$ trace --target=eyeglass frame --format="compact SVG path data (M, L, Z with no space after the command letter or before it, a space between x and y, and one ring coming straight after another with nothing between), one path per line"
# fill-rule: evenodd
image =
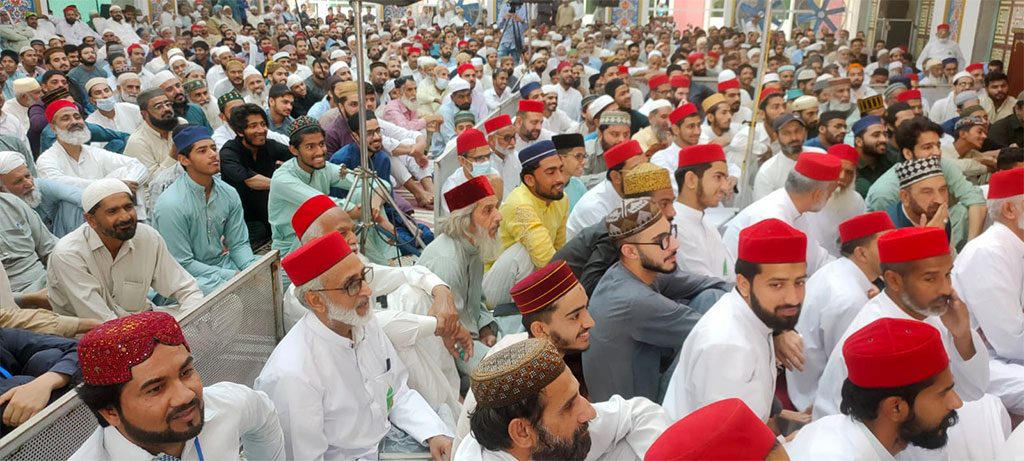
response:
M345 291L348 296L353 297L357 295L361 291L363 282L369 284L373 278L373 270L372 266L366 265L361 272L359 277L351 280L342 287L338 288L307 290L310 291L322 292L337 291Z
M678 232L676 224L670 224L670 228L668 232L663 234L663 235L658 242L625 242L633 245L658 245L663 251L668 249L670 245L670 238L677 238Z

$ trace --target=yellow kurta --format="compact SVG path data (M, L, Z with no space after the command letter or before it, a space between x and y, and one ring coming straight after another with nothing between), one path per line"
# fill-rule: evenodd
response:
M652 146L659 143L659 141L652 128L649 126L638 131L636 134L632 136L632 140L636 140L640 145L642 150L645 152Z
M500 225L500 236L503 247L507 249L517 242L522 244L528 251L535 266L542 267L550 261L556 251L562 247L566 240L566 222L568 214L568 198L564 197L560 200L546 203L531 192L524 184L520 184L509 195L501 206L500 211L503 218Z

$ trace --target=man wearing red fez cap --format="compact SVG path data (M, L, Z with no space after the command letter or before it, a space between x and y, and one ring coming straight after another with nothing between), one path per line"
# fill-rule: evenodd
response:
M67 44L77 46L81 45L86 37L93 37L98 44L103 37L85 22L81 20L81 14L74 5L70 5L64 8L63 13L65 21L52 20L56 29L56 33L64 37Z
M735 179L729 176L724 152L718 144L701 144L682 147L677 154L673 182L678 192L677 200L673 204L676 216L672 223L677 226L680 234L688 237L680 240L680 249L677 253L677 262L683 270L697 274L714 277L731 282L735 280L732 261L728 257L721 235L712 223L703 220L705 209L717 207L724 198L732 195ZM685 132L689 123L696 127L699 118L688 116L680 123L679 133Z
M673 107L678 107L689 100L690 79L685 75L675 75L670 80L671 89L668 94L668 98L672 104Z
M809 278L806 285L805 306L796 326L796 331L803 339L803 359L802 368L787 364L787 383L790 399L799 412L811 407L822 374L829 357L852 320L871 297L878 293L878 288L873 284L881 278L881 269L878 257L877 238L895 227L886 212L874 212L857 216L839 224L837 238L841 239L841 257L826 265Z
M784 187L777 189L748 206L726 224L723 240L731 258L738 257L739 235L743 229L765 219L772 218L778 219L798 229L808 235L807 254L806 259L808 276L813 273L835 258L828 252L816 238L817 231L807 213L819 212L825 208L837 186L837 181L841 171L841 162L837 157L811 152L801 153L793 169L788 174Z
M95 415L100 425L70 459L74 460L123 459L141 456L154 458L171 457L179 459L237 459L239 446L257 459L285 459L285 441L278 414L267 395L240 384L221 382L204 388L181 328L170 314L163 312L145 312L105 322L84 336L78 344L78 360L82 368L83 384L77 390L79 397Z
M837 257L841 254L840 245L839 225L847 220L866 213L867 208L863 198L856 190L855 184L859 159L859 154L855 148L846 144L837 143L828 148L828 155L839 159L841 164L841 170L836 189L823 210L808 217L814 238L832 255Z
M700 315L729 288L729 284L719 279L677 270L676 255L679 245L676 232L661 208L648 197L623 199L605 218L608 238L618 249L617 261L604 273L590 297L589 310L596 324L591 331L591 347L583 353L583 366L591 399L598 401L606 400L617 394L627 399L638 396L657 401L665 394L666 369L657 364L673 360L683 338L687 337Z
M607 167L606 179L596 186L587 191L572 210L566 224L568 238L572 238L585 228L598 223L607 216L608 212L620 204L623 196L623 179L625 174L640 164L648 161L638 142L633 139L613 147L603 154L604 160Z
M549 140L555 133L543 128L544 120L544 104L542 101L528 100L520 100L518 111L516 115L515 122L516 132L515 151L520 152L528 146L538 141Z
M786 455L787 451L776 438L774 432L752 412L744 402L737 398L728 398L710 404L680 419L661 435L646 453L644 461L697 461L720 460L768 460L772 461L790 459Z
M652 77L647 81L650 89L649 97L638 110L642 115L649 115L653 110L652 105L659 101L664 100L671 103L670 97L672 90L667 74L659 74ZM669 112L677 105L672 104L668 104Z
M843 385L842 413L821 418L804 427L785 448L794 459L886 459L879 454L879 446L890 459L908 448L934 450L945 446L958 419L956 410L964 405L954 386L954 378L940 332L924 322L893 318L883 318L874 321L851 335L842 345L845 361L850 372Z
M925 68L925 62L930 59L942 60L948 58L956 58L958 68L967 62L957 42L950 39L950 26L947 24L939 24L936 29L934 34L920 52L915 66L920 69Z
M927 227L912 227L894 230L879 237L877 243L885 289L865 304L840 339L840 343L868 324L882 318L895 318L926 323L938 329L947 354L958 394L970 405L976 405L980 413L968 413L979 417L986 414L989 400L1001 405L994 397L984 395L989 387L989 356L985 343L973 328L968 308L956 294L948 276L953 266L947 237L942 229ZM814 401L814 419L840 412L843 382L847 379L848 373L843 348L835 347L822 375ZM990 438L986 435L959 433L960 437L966 437L981 446ZM989 424L989 421L965 421L963 428ZM950 458L970 457L965 454L950 452Z
M989 183L988 208L993 224L978 237L968 242L955 261L952 276L952 283L958 294L968 306L985 306L972 311L994 352L992 371L1007 375L1008 379L994 379L988 391L1001 398L1012 414L1024 414L1024 397L1020 384L1024 379L1024 370L1018 358L1024 357L1024 345L1019 341L1016 326L1024 324L1024 316L1021 306L1024 301L1024 166L994 173Z
M491 149L491 159L492 169L498 171L502 180L503 186L501 191L502 197L508 196L514 188L520 184L521 180L519 176L522 167L518 161L518 154L516 150L518 125L513 123L509 115L500 115L484 122L484 130L487 135L487 142Z
M491 176L500 183L499 172L492 167L492 157L491 148L484 133L474 128L466 128L456 139L456 150L458 163L461 167L452 173L442 186L442 194L446 194L457 186L472 178L482 176ZM447 213L448 207L445 202L444 208Z
M698 143L701 135L700 115L695 105L691 103L685 103L669 112L669 121L673 142L663 149L653 154L650 158L650 162L674 173L679 165L679 154L680 150ZM673 190L678 190L678 185L673 173L672 178Z
M776 379L774 360L765 361L763 357L776 357L773 336L793 329L799 317L804 296L804 283L807 277L806 250L808 239L802 232L777 219L765 219L741 231L738 258L735 263L736 287L720 299L700 319L685 340L664 401L664 406L671 416L678 418L720 399L734 397L742 399L763 422L775 416L772 412ZM721 363L731 363L730 367L722 367Z
M296 285L295 296L308 311L275 348L255 382L255 388L268 393L280 416L286 440L285 459L316 459L333 456L355 459L376 454L380 442L391 428L391 420L429 449L435 458L451 454L451 433L421 395L407 385L408 371L372 313L370 299L373 294L368 283L374 274L349 247L340 233L332 232L304 244L281 260L282 267ZM366 389L377 389L368 394Z

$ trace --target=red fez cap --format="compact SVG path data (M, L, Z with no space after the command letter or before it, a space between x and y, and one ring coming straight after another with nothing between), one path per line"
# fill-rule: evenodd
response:
M423 39L421 35L414 35L413 38L416 41L422 41L422 39Z
M326 195L320 194L307 199L296 211L291 219L291 223L297 237L301 239L304 234L316 219L322 214L328 210L337 206L333 199Z
M723 93L728 90L733 89L739 89L739 83L738 79L730 79L725 81L718 83L717 89L719 93Z
M925 322L915 320L892 318L881 318L863 327L847 338L843 345L842 352L848 371L848 379L855 385L865 388L889 388L902 387L921 382L938 374L948 367L949 360L939 332L936 328Z
M686 117L692 115L699 115L695 105L691 103L686 103L677 108L671 112L669 117L670 123L674 125Z
M919 75L916 73L910 73L909 75L909 79L912 81L918 81L919 79ZM916 91L918 90L913 90Z
M970 73L976 70L982 70L984 69L984 65L982 63L978 62L979 63L973 63L969 65L965 68L966 71Z
M772 449L776 441L774 434L744 402L736 397L715 402L697 410L673 424L653 443L646 453L644 461L736 460L753 459L763 460Z
M76 6L74 5L68 5L70 6L66 6L63 10L63 12L67 13L70 9L72 11L76 10Z
M898 102L905 102L909 100L916 99L921 99L921 94L919 90L915 89L912 89L901 92L897 97Z
M46 119L48 123L52 123L53 118L58 111L65 108L72 108L77 110L77 108L73 102L68 101L64 99L60 99L53 102L46 106L45 115Z
M203 28L204 27L197 24L195 24L190 27L190 29L191 31L202 30Z
M739 235L738 258L752 263L771 264L796 263L806 261L807 238L805 234L782 221L774 218L770 218L758 222L741 230Z
M904 45L900 45L896 47L896 48L900 49L903 53L907 53L909 50L908 46Z
M506 114L499 115L484 122L484 127L487 133L490 134L504 127L512 125L510 116Z
M835 144L827 150L828 155L831 155L837 157L841 160L850 161L855 166L857 166L859 159L859 155L855 148L847 144Z
M428 43L422 43L422 47L424 50L428 50L431 49L431 45Z
M682 148L679 152L679 168L688 166L726 160L725 154L723 148L717 144L699 144L697 145L689 146Z
M694 53L690 53L687 57L687 60L692 64L693 62L697 60L704 59L704 54L699 52L692 52Z
M573 65L566 61L561 61L558 65L556 69L556 72L562 72L560 71L566 68L571 67L571 65Z
M678 88L682 87L689 88L690 86L690 80L687 76L683 75L676 75L671 78L670 83L672 88Z
M780 93L781 96L781 91L779 88L775 87L769 87L764 89L763 89L761 93L760 100L763 101L770 95L774 94L775 93Z
M150 311L130 315L105 322L88 332L78 343L78 357L83 379L86 384L100 386L126 383L132 379L131 368L147 360L151 355L157 343L173 346L182 345L189 348L179 325L172 315L165 312Z
M949 24L939 24L936 29L939 30L950 30L950 28Z
M137 43L131 44L133 45L128 46L126 50L129 55L134 49L142 49L142 46Z
M511 288L510 293L521 314L529 314L556 301L576 285L578 281L566 261L556 260L530 274Z
M628 75L628 67L623 65L618 66L619 75L626 74Z
M988 199L1001 199L1020 195L1024 194L1024 167L1014 168L1014 169L997 172L991 176L989 184Z
M422 53L422 50L418 47L410 46L408 49L408 53L410 54L417 53Z
M468 45L468 42L464 40L462 40L457 43L457 45L460 49L461 48Z
M449 210L453 212L470 205L488 196L494 195L493 189L487 177L485 176L477 176L444 193L444 198L448 206Z
M669 84L669 79L667 74L659 74L649 79L648 84L650 89L654 89L661 85Z
M467 62L458 67L457 71L457 75L462 75L462 73L468 70L475 70L475 68L472 64Z
M719 53L713 51L709 51L707 54L707 56L713 58L717 58L720 56Z
M488 145L486 137L484 133L474 128L470 127L465 130L456 138L457 148L457 153L462 154L467 152L472 149L479 147Z
M841 171L841 160L837 157L811 152L805 152L800 154L796 163L795 170L810 179L821 181L834 181L838 179Z
M154 42L153 43L153 49L164 48L165 48L172 43L166 40L158 40Z
M519 112L530 112L543 113L544 107L544 101L535 100L521 99L519 102Z
M878 240L878 248L880 263L898 263L924 259L942 255L949 254L949 246L947 237L944 229L932 227L911 227L898 229L881 236Z
M335 231L314 239L288 254L281 262L283 268L295 286L302 285L312 280L326 271L353 252L341 234Z
M895 228L894 224L886 212L882 211L877 211L853 217L839 224L838 228L840 236L840 241L844 243Z
M638 141L634 140L630 140L619 144L604 152L603 156L608 170L624 162L632 157L644 153Z

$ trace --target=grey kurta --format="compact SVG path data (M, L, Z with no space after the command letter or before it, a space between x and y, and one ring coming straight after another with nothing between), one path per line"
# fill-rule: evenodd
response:
M465 240L453 238L445 234L438 234L434 240L424 249L416 264L427 268L451 288L462 326L470 332L474 339L477 339L480 329L488 325L492 325L492 329L497 334L497 327L491 314L485 305L482 286L483 272L483 263L475 247Z
M604 401L617 394L625 398L642 396L661 403L673 363L686 337L706 309L731 288L731 284L709 277L678 271L671 274L658 274L651 286L645 284L625 268L620 262L615 262L602 277L590 299L589 310L596 324L591 331L590 348L583 353L583 366L591 401Z
M17 196L7 193L0 193L0 260L7 272L12 289L16 296L22 293L37 291L46 287L46 269L45 265L58 240L47 229L38 214Z

